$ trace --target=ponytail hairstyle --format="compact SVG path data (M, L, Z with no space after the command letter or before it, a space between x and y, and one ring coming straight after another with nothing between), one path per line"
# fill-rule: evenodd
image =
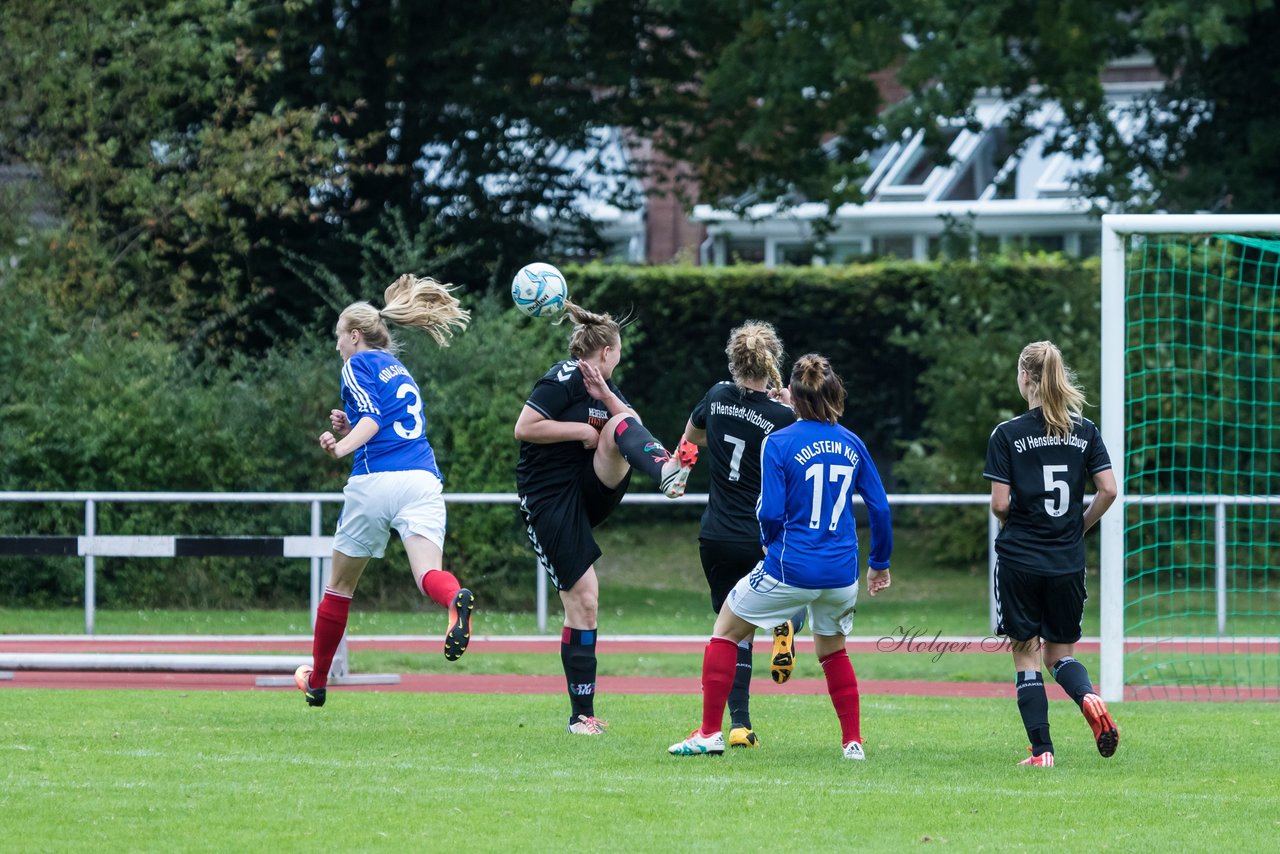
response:
M784 356L782 343L774 327L766 322L749 320L731 331L725 351L731 376L740 390L745 390L745 380L763 380L771 383L775 389L781 389L783 384L778 366Z
M402 349L399 340L392 334L387 322L419 328L427 332L441 347L447 347L454 328L465 329L470 319L470 312L461 308L459 301L452 295L453 285L443 284L429 277L420 278L406 273L389 285L384 294L385 307L380 311L368 302L357 302L347 306L339 316L338 327L347 331L358 330L370 347L396 354Z
M1074 420L1078 419L1086 402L1084 394L1077 383L1075 373L1065 365L1059 348L1048 340L1028 344L1019 355L1019 369L1028 373L1027 387L1029 394L1039 398L1049 435L1064 438L1070 435Z
M800 357L793 365L790 386L792 404L800 418L834 425L839 416L843 414L846 392L841 378L834 372L828 359L818 354L811 353Z
M598 351L606 346L617 346L620 342L620 332L622 325L608 314L598 314L588 311L570 300L565 299L565 315L555 321L560 324L567 317L573 321L574 327L569 339L569 352L574 359L582 359Z

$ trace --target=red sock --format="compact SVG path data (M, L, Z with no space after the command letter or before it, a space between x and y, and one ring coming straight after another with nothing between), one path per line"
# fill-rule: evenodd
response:
M722 731L722 724L725 707L732 687L737 663L737 644L725 638L712 637L705 648L702 674L703 708L701 731L704 735Z
M851 740L861 743L860 728L860 701L857 680L846 650L842 649L819 660L825 674L828 690L840 722L842 734L842 744L848 744Z
M313 664L314 670L310 678L311 688L321 688L326 686L333 659L347 626L351 596L338 593L326 587L322 601L318 604L313 642Z
M452 573L444 570L429 570L423 576L421 586L424 593L434 602L442 607L447 608L453 603L454 597L461 588L460 583Z

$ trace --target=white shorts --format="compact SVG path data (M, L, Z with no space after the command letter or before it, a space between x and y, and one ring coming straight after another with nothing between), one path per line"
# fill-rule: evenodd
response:
M347 556L380 558L384 555L391 527L395 527L401 538L416 534L430 540L443 550L446 527L446 510L441 481L433 473L422 470L381 472L351 477L344 489L344 504L335 535L334 549Z
M857 583L844 587L831 589L810 589L791 586L776 579L763 570L763 563L759 564L739 581L729 593L726 603L738 617L763 629L771 629L786 622L801 608L807 606L810 613L809 623L813 634L827 636L850 635L858 592Z

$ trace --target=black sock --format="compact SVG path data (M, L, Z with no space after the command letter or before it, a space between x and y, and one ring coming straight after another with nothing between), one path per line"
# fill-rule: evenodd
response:
M561 657L567 680L567 687L571 705L571 724L580 716L594 717L594 698L597 668L596 647L596 629L574 629L565 627L562 632Z
M1032 749L1032 755L1037 756L1053 750L1049 733L1048 712L1048 702L1041 673L1037 671L1022 671L1017 674L1017 703Z
M749 706L749 686L752 674L752 642L748 640L738 644L736 670L728 701L728 706L732 728L743 727L751 729Z
M1081 707L1085 696L1095 692L1086 668L1079 662L1070 656L1064 656L1053 665L1052 672L1055 679L1067 694Z
M615 441L622 457L635 469L642 471L656 482L661 483L663 464L670 458L670 454L656 438L634 417L627 417L617 424L615 431Z
M802 608L791 617L791 621L793 625L793 635L798 634L804 626L807 614L807 608Z

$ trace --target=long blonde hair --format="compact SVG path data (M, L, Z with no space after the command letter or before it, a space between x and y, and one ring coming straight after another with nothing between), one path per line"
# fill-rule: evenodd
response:
M386 288L384 295L385 308L378 310L371 303L363 301L350 304L340 314L338 327L346 331L358 330L370 347L397 354L402 346L387 324L387 320L398 325L415 327L424 330L442 347L447 347L455 328L464 330L470 321L470 312L461 308L460 303L451 293L457 288L450 284L443 284L431 278L404 274Z
M746 380L766 380L772 383L774 388L781 389L783 385L779 367L784 355L783 345L774 327L767 322L748 320L730 333L725 351L731 376L739 388L744 388Z
M1023 348L1019 357L1019 368L1028 372L1028 391L1039 398L1049 435L1065 438L1070 435L1074 421L1080 418L1086 401L1084 393L1077 383L1075 374L1064 362L1059 348L1050 341L1032 342Z
M620 342L620 332L622 325L607 313L599 314L588 311L572 301L565 299L565 315L556 320L556 324L562 323L566 316L575 323L570 336L569 347L570 355L577 359L586 357L606 346L614 346Z

